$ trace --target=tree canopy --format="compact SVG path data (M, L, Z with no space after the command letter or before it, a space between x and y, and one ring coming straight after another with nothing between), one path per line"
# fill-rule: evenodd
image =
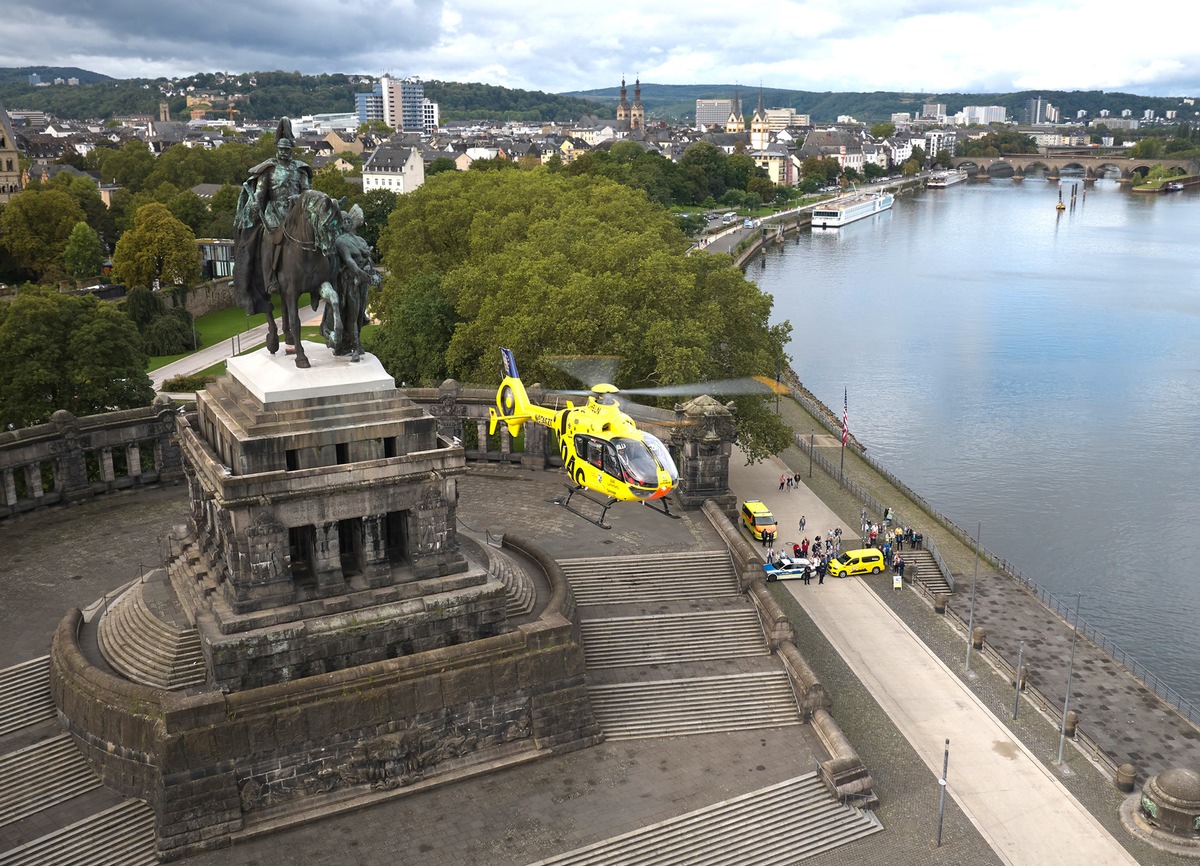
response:
M390 274L376 308L382 324L371 346L397 380L434 384L447 376L478 383L500 382L499 345L512 347L529 382L578 387L550 362L551 355L619 355L618 386L627 387L691 383L775 372L791 326L769 326L772 299L744 277L727 255L686 255L688 244L672 215L638 191L595 176L569 177L544 170L449 173L438 175L400 200L379 242ZM740 443L757 459L787 445L787 432L758 398L740 399L738 416Z
M55 410L64 409L78 415L149 405L155 395L145 369L147 360L134 322L114 306L90 296L76 297L41 288L24 288L11 304L0 304L0 366L6 373L0 380L0 426L23 426L46 421Z
M68 241L77 223L86 221L86 216L74 197L60 189L30 189L22 192L12 198L0 213L0 241L19 266L40 278L49 272L63 269L62 257Z
M113 276L130 286L152 286L156 283L189 285L200 275L200 255L195 236L187 226L174 217L164 204L150 203L137 209L134 227L123 235L113 254Z

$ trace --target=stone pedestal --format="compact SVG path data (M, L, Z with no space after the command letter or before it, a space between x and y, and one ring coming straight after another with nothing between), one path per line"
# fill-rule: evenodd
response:
M403 396L373 355L353 363L312 346L312 369L298 370L289 358L261 351L229 360L229 375L198 394L196 414L180 420L179 430L191 496L191 524L201 563L176 580L203 585L178 587L181 597L204 599L196 613L212 683L229 692L256 687L497 634L504 622L502 586L488 583L482 568L471 569L459 548L455 530L456 478L466 469L462 449L437 433L437 421Z

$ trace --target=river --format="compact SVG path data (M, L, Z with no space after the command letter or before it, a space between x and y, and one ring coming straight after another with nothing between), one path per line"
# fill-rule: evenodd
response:
M1191 532L1200 528L1200 270L1197 266L1200 190L1154 195L1134 194L1110 180L1089 187L1065 178L1063 200L1079 194L1073 206L1058 213L1056 183L1030 179L975 181L898 198L893 210L837 230L805 231L747 265L747 274L775 298L774 318L792 321L791 365L811 392L837 412L848 392L849 426L871 455L972 535L980 525L983 545L1068 602L1081 592L1081 615L1191 701L1200 703L1200 557L1193 561Z

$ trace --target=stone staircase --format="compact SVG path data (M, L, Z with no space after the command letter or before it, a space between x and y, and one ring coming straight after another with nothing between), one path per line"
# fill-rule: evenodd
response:
M0 849L0 866L148 866L155 863L153 815L148 805L136 800L123 801L103 787L69 737L57 727L49 682L49 657L45 656L0 671ZM72 820L80 815L88 815L82 820Z
M949 595L953 594L953 590L946 581L933 557L931 552L925 549L912 549L906 548L900 553L906 564L906 578L911 578L916 568L916 581L933 597L940 593Z
M643 556L621 557L597 557L560 560L559 564L570 583L578 606L713 598L740 595L736 579L728 553L722 550L685 553L664 553L653 559Z
M506 616L511 619L523 617L532 611L536 602L536 588L529 574L505 552L485 542L482 546L487 556L487 570L504 584L506 592Z
M576 597L593 712L609 740L646 738L800 725L800 716L787 672L770 653L755 607L740 593L729 555L722 550L625 557L593 557L559 561Z
M831 798L816 773L810 773L542 861L531 866L703 866L762 866L795 863L882 830L882 826L873 814L843 805Z
M593 669L652 664L656 665L768 655L758 615L753 608L739 607L695 612L606 617L581 620L581 631L587 666Z
M596 718L608 740L634 739L780 727L801 724L796 701L786 670L779 669L679 679L656 679L644 681L589 685L589 693Z
M56 712L49 686L49 656L45 655L10 667L0 671L0 737L33 724L55 718Z
M98 623L97 633L100 649L106 660L114 669L130 680L157 688L176 690L203 687L206 681L206 667L197 630L166 622L152 610L146 595L152 592L171 592L164 575L132 583L103 614Z
M54 736L8 754L0 755L0 826L18 821L101 785L69 736L65 733Z
M114 806L0 854L0 866L134 866L152 866L158 862L154 852L154 816L150 807L138 800L126 800Z

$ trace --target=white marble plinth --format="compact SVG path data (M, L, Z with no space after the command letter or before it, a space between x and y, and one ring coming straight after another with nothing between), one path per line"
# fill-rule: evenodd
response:
M395 389L395 379L388 374L375 356L365 353L358 362L351 362L348 356L334 356L328 346L304 340L303 347L312 367L305 369L296 368L294 355L286 354L282 343L278 353L272 355L265 347L249 354L232 357L227 361L227 371L261 401L263 405L322 397L383 391Z

